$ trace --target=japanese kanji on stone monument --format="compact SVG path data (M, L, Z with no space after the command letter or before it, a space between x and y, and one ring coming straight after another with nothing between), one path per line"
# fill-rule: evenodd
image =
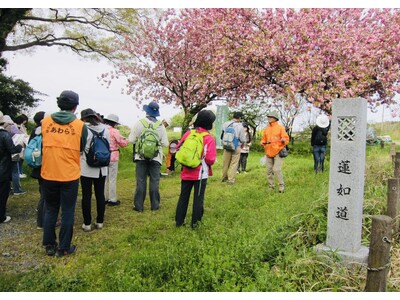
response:
M367 101L362 98L356 98L352 99L333 99L332 114L329 189L327 239L325 244L317 247L317 251L333 251L342 257L345 262L357 262L366 263L368 256L368 248L361 244L363 213L366 140L367 116Z

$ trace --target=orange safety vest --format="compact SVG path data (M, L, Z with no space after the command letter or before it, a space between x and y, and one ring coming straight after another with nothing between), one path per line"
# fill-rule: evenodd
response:
M286 129L277 122L273 122L272 124L263 130L262 137L260 144L264 147L266 156L271 158L276 156L289 142L289 137L285 130ZM280 141L284 137L285 142ZM262 143L267 143L265 145Z
M82 130L84 124L81 120L76 119L67 124L58 124L49 116L42 119L42 143L43 151L42 158L41 177L46 180L64 182L72 181L80 178L80 154Z

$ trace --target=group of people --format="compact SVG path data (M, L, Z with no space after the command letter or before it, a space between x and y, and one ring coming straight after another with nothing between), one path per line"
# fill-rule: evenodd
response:
M140 213L144 211L144 203L148 189L151 210L156 211L160 209L160 196L159 187L163 157L162 147L168 147L175 154L185 142L192 131L187 131L179 141L174 140L172 148L168 140L166 126L157 120L160 115L158 103L152 102L142 107L147 115L132 126L128 139L123 137L116 127L119 123L118 115L112 114L104 118L90 108L82 110L80 120L76 117L75 113L79 104L79 95L72 91L63 91L57 99L57 104L61 111L49 115L44 112L37 112L33 118L36 125L29 139L42 135L42 166L32 170L31 176L38 179L40 195L38 204L37 227L43 229L43 245L48 256L66 256L75 252L76 246L71 244L73 231L75 209L80 181L82 192L83 232L92 231L91 203L93 188L95 196L97 213L94 228L103 229L106 205L117 206L121 202L117 199L116 186L119 156L119 147L125 147L131 142L134 146L134 162L136 166L136 188L134 194L133 209ZM203 110L198 113L193 125L193 130L202 134L203 141L202 160L199 166L194 168L183 166L180 173L181 187L176 209L175 221L177 228L184 225L192 190L194 190L192 216L190 224L192 228L198 227L204 212L204 200L208 177L213 175L212 167L217 158L216 141L210 132L217 116L210 110ZM282 172L282 157L278 154L289 142L289 138L283 126L279 124L279 114L273 111L267 114L269 126L264 129L260 144L264 147L267 160L267 176L269 187L274 190L274 176L277 176L279 192L284 192L284 184ZM222 127L222 136L228 127L233 127L239 145L233 150L224 149L222 173L222 181L233 186L237 173L246 171L247 158L252 141L248 125L242 122L242 113L234 112L232 120L225 122ZM10 133L4 130L5 120L1 113L0 118L0 223L10 221L10 217L6 215L6 204L10 188L11 164L11 155L22 151L26 144L25 140L15 144ZM101 135L109 142L111 154L109 166L94 167L88 164L86 155L89 149L93 135ZM143 157L135 147L141 138L144 131L148 126L154 126L159 142L159 150L152 159ZM61 208L61 215L59 235L57 239L56 228ZM168 169L172 169L170 160Z

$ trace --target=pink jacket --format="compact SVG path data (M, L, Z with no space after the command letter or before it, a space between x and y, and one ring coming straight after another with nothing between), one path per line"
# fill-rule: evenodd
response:
M118 161L119 159L119 153L118 149L120 145L120 147L125 147L127 146L129 142L127 138L122 137L118 129L114 128L111 126L107 125L107 127L110 133L110 139L111 161Z
M212 170L211 166L215 163L217 155L215 139L211 134L204 136L203 141L204 141L203 156L205 157L202 163L196 168L189 168L184 165L180 176L182 180L196 180L205 179L209 177L207 176L212 176ZM179 142L177 148L178 149L190 133L189 129L183 136ZM198 127L196 132L207 132L207 130L200 127Z

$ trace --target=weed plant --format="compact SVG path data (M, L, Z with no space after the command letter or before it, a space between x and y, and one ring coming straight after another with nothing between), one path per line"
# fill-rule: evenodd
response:
M236 184L232 186L221 183L222 151L218 151L218 159L213 169L214 175L208 179L205 197L205 212L200 227L194 230L188 226L175 228L174 216L180 190L179 171L161 178L160 188L161 198L161 210L152 212L147 198L144 213L133 212L133 195L135 188L135 166L132 162L132 145L121 150L117 189L121 206L106 208L104 229L85 233L80 228L83 221L79 195L76 211L73 244L77 244L77 253L65 258L47 257L41 245L42 231L36 229L37 182L32 179L22 179L22 186L29 192L23 196L9 196L8 212L13 218L9 224L0 224L0 291L74 291L174 292L185 291L208 292L266 292L361 291L365 288L366 267L349 268L342 265L339 257L317 254L313 247L326 241L329 172L315 174L313 170L313 160L308 142L297 141L291 148L291 154L285 159L283 169L286 186L285 194L268 190L265 167L259 163L263 153L255 151L250 153L247 174L241 173L237 175ZM367 147L367 156L363 234L363 244L368 245L372 215L385 213L387 187L385 182L394 174L388 148L375 147ZM400 291L398 262L400 258L398 245L394 245L392 256L393 263L389 274L388 291ZM190 224L191 212L190 205L186 222ZM95 217L95 205L93 200L93 213ZM328 158L326 170L330 170Z

